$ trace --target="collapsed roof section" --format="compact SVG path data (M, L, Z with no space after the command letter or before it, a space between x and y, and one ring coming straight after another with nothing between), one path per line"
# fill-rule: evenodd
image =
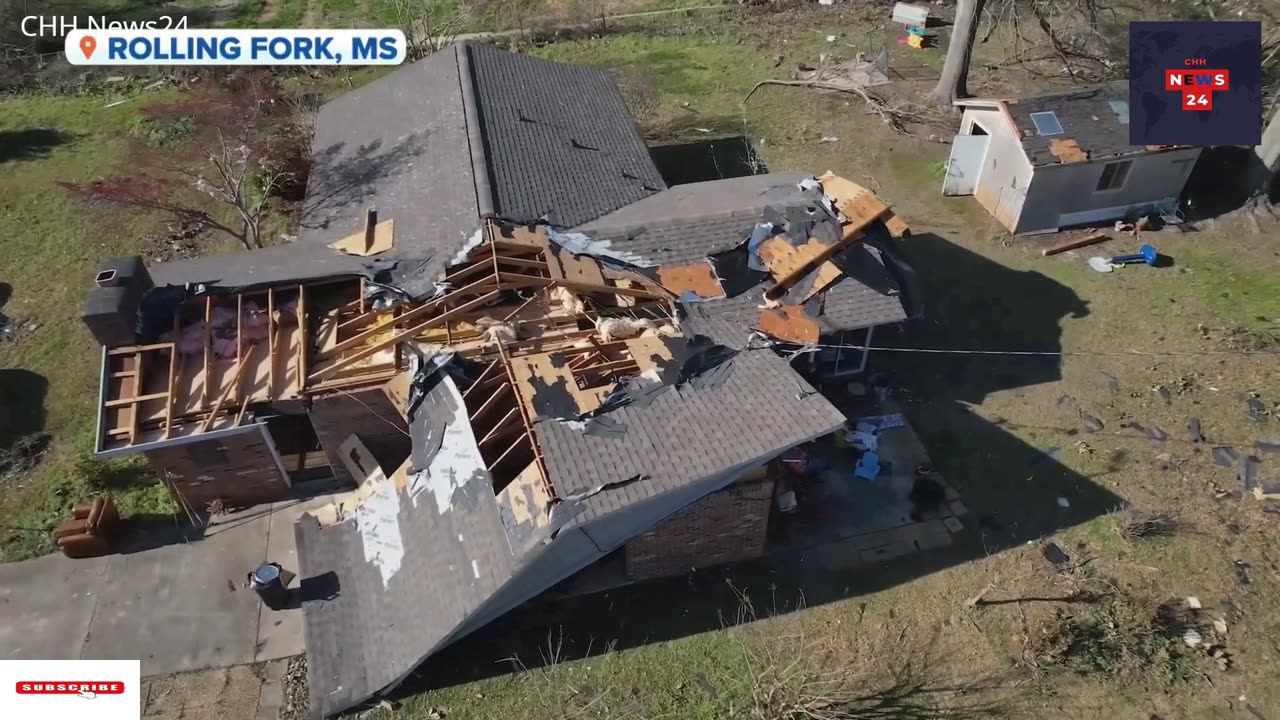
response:
M356 491L296 526L300 572L305 577L337 575L341 593L305 606L313 715L332 715L394 685L434 651L542 592L671 514L795 446L840 428L845 418L770 347L775 343L810 344L841 322L880 324L905 318L896 285L872 241L904 236L906 226L871 192L833 175L803 179L734 181L732 191L709 184L644 200L684 207L623 231L603 227L582 233L488 218L476 233L437 248L440 258L427 264L397 252L401 233L421 231L398 216L329 245L293 245L304 258L344 257L333 275L312 274L317 264L306 262L302 279L281 278L288 264L272 256L269 274L254 264L258 284L219 284L209 260L198 263L204 284L155 288L144 299L142 343L105 349L98 453L107 456L196 440L257 423L275 402L324 399L333 393L381 391L402 416L411 439L409 456L393 467L380 465L356 433L329 455L359 482ZM839 292L853 310L842 321L831 305ZM694 218L697 196L722 196Z

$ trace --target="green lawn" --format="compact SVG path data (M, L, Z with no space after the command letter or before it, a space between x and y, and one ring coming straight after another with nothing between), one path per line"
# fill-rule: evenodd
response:
M0 281L12 286L12 295L2 310L8 316L33 319L40 327L17 343L0 345L0 366L28 371L21 384L0 384L5 404L21 402L20 421L11 430L42 430L54 437L49 455L32 476L11 480L0 500L7 523L0 530L0 558L12 560L50 549L44 533L27 529L45 530L68 505L101 488L114 491L123 512L169 512L168 497L151 478L126 471L139 463L122 461L101 469L83 461L92 448L100 357L98 348L78 319L78 310L98 262L105 258L138 252L141 237L156 230L155 219L108 211L89 213L55 184L59 181L78 181L124 173L129 169L125 138L138 98L108 109L111 95L62 96L32 94L10 97L0 104L0 132L21 138L40 132L49 136L47 145L10 145L0 175L0 231L7 240L0 255Z

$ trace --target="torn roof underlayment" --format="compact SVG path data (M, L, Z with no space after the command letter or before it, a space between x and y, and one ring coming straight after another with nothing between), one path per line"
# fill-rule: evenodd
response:
M100 456L145 450L262 422L257 411L274 403L380 389L405 418L412 452L396 468L370 463L358 435L348 436L341 459L359 487L327 508L301 518L295 528L301 577L337 576L339 592L304 604L312 716L338 713L396 685L432 653L544 591L675 512L793 447L838 429L845 420L776 350L816 344L829 333L897 322L907 317L888 249L909 230L875 194L838 176L764 175L665 188L606 74L459 44L338 99L321 111L316 143L317 164L308 193L346 198L289 246L159 265L141 315L150 333L138 346L105 347L97 450ZM547 84L563 80L579 90L565 111ZM379 208L362 235L357 222L368 205ZM582 114L583 102L604 115Z

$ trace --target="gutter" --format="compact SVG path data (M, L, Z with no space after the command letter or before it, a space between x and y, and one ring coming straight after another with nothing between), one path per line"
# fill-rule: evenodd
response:
M468 47L465 43L454 43L454 49L460 84L475 194L478 215L481 219L496 217L489 165L482 130L482 120L476 100L475 88Z

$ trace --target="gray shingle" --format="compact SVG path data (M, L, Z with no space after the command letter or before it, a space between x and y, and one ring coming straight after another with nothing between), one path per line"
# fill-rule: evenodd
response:
M1027 157L1034 166L1058 164L1059 160L1050 150L1050 141L1074 139L1093 159L1145 152L1145 147L1129 145L1129 124L1121 121L1110 102L1128 101L1127 87L1122 84L1110 84L1091 89L1041 95L1007 102L1009 113L1014 121ZM1052 111L1064 130L1061 134L1043 136L1038 134L1031 114Z
M456 54L451 48L421 59L369 84L353 90L324 105L317 116L313 152L314 165L307 188L300 243L329 243L361 230L367 207L377 207L380 219L395 220L395 245L388 257L450 256L478 226L477 203Z
M564 64L507 52L488 45L467 44L496 213L504 218L528 222L546 215L553 224L569 227L587 222L666 188L610 74L600 69Z
M803 394L813 388L770 349L740 351L725 382L717 388L695 389L689 385L668 389L645 407L625 406L609 414L627 427L624 437L590 436L557 421L541 421L534 427L552 480L560 495L571 494L643 474L648 478L596 494L585 500L577 522L589 521L695 482L722 471L774 453L836 430L846 418L820 394ZM690 325L696 332L729 341L746 339L741 328L716 318L691 318Z

